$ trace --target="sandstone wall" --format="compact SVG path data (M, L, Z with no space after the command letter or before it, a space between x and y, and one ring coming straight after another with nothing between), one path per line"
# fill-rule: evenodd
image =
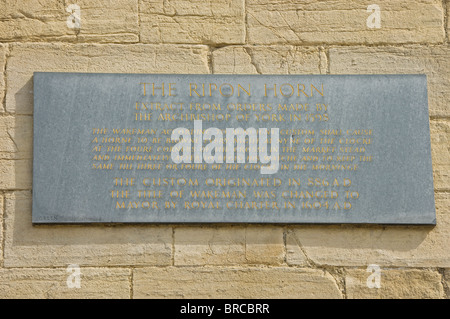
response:
M68 28L67 19L72 14L66 11L69 2L56 0L30 1L2 0L0 7L0 298L282 298L450 298L450 65L449 24L450 0L291 1L287 0L74 0L81 12L81 28ZM227 225L31 226L33 109L33 71L143 73L321 74L427 73L437 226L265 225ZM366 9L373 3L381 8L381 28L368 28L366 21L370 14ZM81 288L69 288L67 267L73 264L81 266ZM380 288L369 288L367 266L377 264L381 272Z

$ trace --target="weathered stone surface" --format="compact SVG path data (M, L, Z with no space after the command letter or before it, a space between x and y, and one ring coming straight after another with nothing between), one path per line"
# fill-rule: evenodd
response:
M263 264L278 265L284 262L284 253L283 230L281 227L264 226L252 226L244 227L238 226L228 227L220 226L216 227L198 226L180 227L175 228L175 252L174 259L175 265L228 265L251 264Z
M70 264L78 264L82 267L88 266L141 265L170 265L172 261L172 228L168 226L133 225L102 226L98 225L68 226L47 225L33 226L31 222L31 192L16 192L6 194L4 263L4 267L51 267L66 266Z
M39 1L35 0L25 1L5 0L0 5L0 41L75 41L116 42L135 42L139 41L138 14L138 0L122 0L118 1L100 0L77 0L75 4L80 7L81 21L80 28L69 28L67 22L73 11L67 12L68 2L66 7L62 1L52 0Z
M437 271L425 270L393 269L381 269L380 288L369 288L367 284L368 277L373 273L358 269L349 269L345 278L345 282L347 298L355 299L366 299L370 298L385 299L432 299L443 298L444 294L444 290L441 281L441 276ZM370 277L369 281L373 280Z
M444 39L444 26L442 0L409 0L405 2L382 0L376 2L381 11L381 28L368 28L367 21L372 12L367 12L367 6L374 3L370 1L335 1L331 0L321 1L290 1L248 0L247 5L248 39L250 44L337 44L360 44L435 43L442 43Z
M240 46L229 46L212 51L212 65L213 73L220 74L257 74L259 67L255 66L253 60L253 55L250 54L250 49Z
M5 85L5 81L4 72L6 65L6 54L7 48L4 44L0 44L0 112L4 112L4 105Z
M342 295L333 277L329 274L319 270L282 267L257 268L253 267L246 268L224 267L170 267L158 268L141 268L135 269L133 277L133 298L252 298L291 298L295 299L306 298L342 298Z
M306 255L304 253L302 249L301 245L298 240L294 233L290 230L286 232L286 261L287 261L289 265L293 265L298 266L305 267L309 266L309 262Z
M4 198L3 194L0 194L0 252L3 252L3 235L4 237L3 231L4 209ZM3 253L1 253L0 256L0 267L4 266L3 265Z
M445 269L444 274L444 290L445 290L447 294L446 298L449 299L450 299L450 293L449 295L450 289L450 269Z
M0 159L32 159L33 130L33 119L29 116L0 116Z
M71 37L75 40L75 31L68 28L66 23L66 19L70 14L65 12L64 4L58 0L35 1L27 1L27 2L11 0L4 0L0 5L0 40L6 41L54 39L60 37Z
M243 227L198 227L195 226L191 227L175 227L174 236L175 247L174 258L175 265L232 265L243 264L246 262L245 257L245 239L246 229Z
M442 214L450 214L450 193L446 192L435 192L435 199L436 211Z
M316 74L320 73L319 64L319 51L317 48L285 46L249 47L235 46L230 47L225 47L212 52L213 73L238 74L253 74L257 73L264 74Z
M142 0L140 3L140 40L145 43L184 43L207 44L243 44L245 40L245 33L244 0L176 0L172 1L150 0Z
M33 124L32 116L16 116L4 115L0 117L0 170L1 174L0 185L0 189L6 190L19 189L31 189L32 179L32 164Z
M447 37L447 41L448 41L450 37L449 33L450 35L450 18L449 20L450 12L450 0L446 0L447 16L446 15L447 21L447 31L446 33Z
M444 120L430 120L431 142L432 159L434 176L434 186L436 190L450 190L450 147L449 149L450 141L450 121Z
M128 269L114 268L88 268L80 267L80 288L69 288L67 282L69 276L74 273L66 268L40 268L0 269L0 298L5 299L34 299L67 298L85 299L96 298L104 299L112 298L116 299L121 298L130 298L130 283L131 271ZM76 282L69 277L69 284Z
M450 116L450 108L447 102L450 100L450 59L448 59L450 52L450 47L446 46L408 46L404 47L338 47L329 49L330 63L330 74L390 74L394 73L403 74L419 73L427 75L428 86L429 110L431 116Z
M86 44L77 45L57 44L38 44L13 44L11 50L11 55L7 68L7 84L6 107L7 111L19 114L32 114L33 92L32 78L33 72L43 71L48 72L85 72L138 73L208 73L207 47L203 46L171 45L108 45Z
M8 160L0 159L0 190L16 190L31 189L32 185L32 159L22 160Z
M450 224L450 216L445 202L449 203L448 198L438 195L436 200L440 202L435 206L444 207L445 213L437 212L437 223L436 227L416 226L397 227L393 226L351 226L347 225L335 226L305 226L291 227L293 235L302 248L301 253L305 253L308 259L318 265L345 266L366 266L370 264L376 264L382 267L450 267L450 252L448 248L450 244L450 235L448 231ZM288 264L298 264L297 258L304 258L291 247L292 253L286 255Z
M138 0L122 0L118 1L102 0L77 0L76 4L80 6L81 12L81 26L80 30L76 32L76 41L97 42L97 43L108 42L118 43L131 42L139 42Z
M283 228L279 227L274 227L267 225L269 226L250 226L246 228L245 236L246 242L246 248L245 252L246 258L246 262L250 264L259 264L280 265L284 263L285 254L285 250L283 238Z

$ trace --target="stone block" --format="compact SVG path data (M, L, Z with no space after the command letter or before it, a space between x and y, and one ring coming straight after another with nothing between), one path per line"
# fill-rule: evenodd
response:
M432 159L434 178L434 188L437 190L450 190L450 147L449 149L450 141L450 121L444 120L430 120L431 142Z
M319 52L318 48L308 47L280 46L245 47L239 46L232 46L219 49L213 51L212 55L213 73L238 74L310 74L317 74L321 73Z
M248 39L249 44L290 44L294 45L327 44L397 44L420 43L442 43L445 38L442 0L423 0L419 1L411 0L399 2L395 1L381 0L376 2L380 9L381 24L379 29L368 27L367 20L372 20L371 15L373 11L367 12L368 6L374 3L370 1L335 1L331 0L321 1L299 1L295 2L280 0L275 1L267 0L247 0L247 9Z
M379 288L373 285L375 281L374 277L375 273L364 270L354 269L348 270L345 279L347 298L352 299L434 299L443 298L444 294L444 290L441 281L441 276L437 271L416 269L382 269L381 267L380 272ZM369 280L369 285L373 288L369 288L367 281Z
M131 270L124 268L86 268L80 267L79 284L79 288L77 288L77 280L73 276L78 274L66 268L28 268L0 269L0 298L5 299L66 299L70 298L77 299L121 299L130 298L130 284Z
M33 155L32 153L33 145L33 120L31 116L0 116L0 159L31 159Z
M18 190L31 189L32 185L32 159L22 160L10 160L0 159L0 173L1 177L0 182L0 190Z
M245 254L246 258L246 263L255 264L280 265L284 263L285 253L285 249L283 237L283 227L268 226L251 226L251 225L246 228L245 236L246 244Z
M172 261L172 228L168 226L138 225L117 225L113 226L97 225L45 225L33 226L31 222L31 195L29 191L6 193L5 229L4 266L8 268L17 267L66 267L70 264L77 264L82 267L91 266L101 267L106 266L141 266L170 265Z
M133 298L203 298L234 299L277 298L296 299L343 298L334 278L329 273L314 269L305 269L286 267L249 268L231 267L154 267L135 269L133 277Z
M65 2L54 0L35 0L25 1L5 0L0 5L0 41L44 41L99 42L138 42L139 38L138 5L138 0L122 0L118 1L100 0L77 0L75 4L79 6L80 20L74 25L73 10L69 10L69 2L65 7Z
M228 44L243 44L245 40L245 31L244 0L176 0L172 1L152 0L142 0L140 4L140 27L141 41L145 43L174 43L207 44L219 45Z
M240 226L232 227L228 227L220 226L216 227L200 226L194 226L190 227L176 227L174 233L175 250L174 257L174 261L176 266L203 265L230 265L245 264L245 241L246 229Z

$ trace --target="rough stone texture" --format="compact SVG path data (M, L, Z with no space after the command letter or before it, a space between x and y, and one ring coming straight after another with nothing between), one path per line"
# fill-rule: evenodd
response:
M301 253L306 255L308 259L317 265L344 266L365 266L372 264L388 267L450 267L450 252L448 248L450 244L450 235L448 231L450 224L450 214L447 213L437 214L437 224L434 228L425 226L352 226L348 225L334 226L304 226L292 227L292 234L296 240ZM302 255L298 256L299 251L291 247L291 253L286 256L288 264L297 264ZM448 199L442 199L448 203ZM439 203L440 207L445 205Z
M74 273L66 268L42 268L0 269L0 298L5 299L32 299L65 298L87 299L94 298L106 299L111 298L130 298L130 278L131 272L129 269L105 268L86 268L80 267L80 288L69 288L67 283L68 277Z
M245 47L239 46L232 46L219 49L213 51L212 55L213 73L236 74L315 74L320 73L319 64L319 51L317 48L285 46Z
M266 226L246 227L236 226L230 227L219 226L203 227L194 226L188 227L179 227L175 228L174 235L175 250L174 261L175 265L228 265L251 264L258 264L279 265L284 262L284 254L283 229L279 227Z
M33 131L33 119L29 116L0 116L0 159L32 159Z
M450 38L449 33L450 35L450 18L449 20L450 12L450 0L446 0L447 15L446 16L447 24L446 29L446 33L447 39L446 37L447 42L448 42Z
M244 227L224 227L220 226L216 227L199 227L194 226L190 227L177 227L174 231L174 238L175 248L174 259L175 265L232 265L243 264L246 262L245 255L245 237L246 231Z
M437 271L425 270L391 269L381 269L381 273L380 288L368 288L367 283L368 278L372 273L365 270L355 269L349 269L345 277L345 283L347 298L354 299L366 299L370 298L385 299L432 299L443 298L444 294L444 290L441 281L441 276Z
M442 43L444 39L444 32L443 9L441 0L420 0L397 1L381 0L376 2L381 11L381 29L370 29L365 22L372 12L367 12L367 7L374 1L335 1L331 0L319 1L299 1L295 2L282 0L273 1L267 0L247 0L248 35L249 43L254 44L347 44L424 43Z
M450 121L440 120L434 120L430 121L431 141L432 158L434 177L434 186L436 190L450 190Z
M245 33L244 0L176 0L172 1L152 0L140 0L140 29L141 41L145 43L183 43L220 44L243 44L245 40Z
M3 241L4 236L3 232L4 226L3 228L4 212L4 198L3 194L0 194L0 263L0 268L3 267L3 253L2 254L1 252L3 252Z
M245 238L246 240L246 262L252 264L261 264L280 265L284 263L285 251L283 237L283 228L279 227L265 226L246 227L246 234Z
M243 268L223 267L167 267L163 268L140 268L135 270L133 277L133 298L140 298L252 298L291 298L295 299L312 298L342 298L342 295L334 279L331 275L320 270L279 267L260 268L252 267Z
M208 73L207 47L203 46L171 45L108 45L86 44L77 45L57 44L38 44L17 44L11 45L10 56L7 67L7 82L6 111L21 114L31 114L33 107L33 91L32 78L33 72L41 71L52 72L94 72L103 73L107 72L120 73Z
M170 265L172 261L172 228L168 226L135 226L127 225L105 226L86 225L80 226L73 225L69 226L46 225L32 226L31 221L31 192L25 192L6 193L4 267L51 267L66 266L70 264L77 264L83 266L151 265Z
M304 267L310 266L310 262L304 252L297 238L293 232L290 230L286 232L286 260L289 265Z
M254 59L254 55L250 55L250 49L246 47L238 46L229 46L223 48L217 49L212 52L212 65L213 73L222 74L258 74L259 65L258 67L253 64Z
M442 214L450 214L450 193L446 192L435 192L435 201L436 211Z
M32 159L22 160L8 160L0 159L0 190L18 190L31 189L32 185Z
M444 290L445 290L447 294L446 298L449 299L450 299L450 269L445 269L444 274Z
M448 59L450 52L450 46L432 46L428 47L418 46L408 46L406 47L342 47L330 48L329 55L330 70L331 74L402 74L421 73L427 75L428 87L429 111L431 116L450 116L450 109L448 102L450 99L450 59Z
M102 0L79 0L72 2L80 7L81 17L81 29L69 28L67 22L72 13L65 10L70 3L56 0L35 0L25 1L7 0L0 3L0 41L72 41L119 42L135 42L139 41L138 14L138 0L122 0L118 1Z
M5 76L4 72L6 65L6 55L7 47L4 45L0 43L0 113L5 111L4 110L4 105L5 85Z

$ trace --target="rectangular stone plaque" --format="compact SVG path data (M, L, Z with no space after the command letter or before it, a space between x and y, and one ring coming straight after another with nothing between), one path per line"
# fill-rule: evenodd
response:
M209 75L40 73L34 75L34 108L33 223L321 223L436 224L431 158L426 75Z

